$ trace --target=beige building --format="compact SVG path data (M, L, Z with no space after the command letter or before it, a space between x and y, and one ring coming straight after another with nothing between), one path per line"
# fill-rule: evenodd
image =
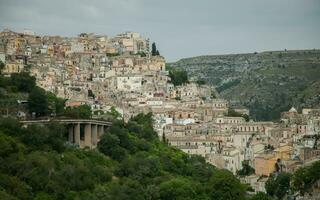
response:
M23 60L17 60L13 62L7 61L5 64L5 66L3 70L3 73L7 74L18 73L22 72L24 69L24 65Z

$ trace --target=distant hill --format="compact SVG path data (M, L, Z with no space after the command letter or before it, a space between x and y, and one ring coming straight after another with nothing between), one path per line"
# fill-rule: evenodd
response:
M174 63L169 63L169 67L174 67L186 70L191 80L195 80L204 79L208 83L215 86L222 97L230 100L231 104L237 106L244 106L250 109L252 117L257 120L277 120L280 116L280 112L287 110L293 105L299 109L306 107L320 107L320 50L312 50L296 50L272 51L257 53L221 55L203 56L182 59Z

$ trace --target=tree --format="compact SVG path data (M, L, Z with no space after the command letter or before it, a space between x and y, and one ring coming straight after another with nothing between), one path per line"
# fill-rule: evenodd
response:
M128 157L121 162L117 171L116 170L116 175L129 177L133 179L138 181L143 184L149 184L152 182L152 178L159 176L160 170L160 165L159 158L156 156L152 156L150 155L146 152L139 152L130 157Z
M166 200L173 200L171 199L182 200L186 199L188 200L195 199L197 193L196 193L194 185L192 182L186 179L180 178L177 178L164 182L160 184L160 195L161 199Z
M64 99L59 98L54 94L50 92L47 92L48 104L48 105L50 112L56 114L56 115L60 115L64 113L64 109L66 100Z
M45 90L41 88L37 87L34 87L32 91L30 93L28 99L28 109L30 113L36 113L36 116L43 116L47 114L48 114L48 102Z
M92 97L94 100L95 96L95 95L91 89L89 89L88 92L88 97Z
M29 185L22 181L18 178L14 176L12 176L5 174L0 173L0 192L2 188L3 188L11 194L17 197L17 199L22 199L31 200L32 198L32 189ZM3 197L4 196L0 196L2 200Z
M121 115L116 109L113 105L107 113L109 115L114 119L118 119L122 116Z
M229 108L228 111L227 116L236 117L242 117L248 122L250 119L248 115L246 114L242 114L238 112L237 112L233 109Z
M244 186L240 183L240 181L233 176L232 173L226 170L219 170L214 173L209 181L208 188L211 199L222 200L228 199L231 200L244 200L245 198L245 190Z
M13 153L17 153L17 152L21 151L22 147L11 137L1 133L0 131L0 156L3 158L8 156Z
M154 56L160 55L159 51L157 49L156 44L154 41L152 44L152 48L151 55Z
M140 138L142 138L148 141L150 141L158 139L158 135L157 134L153 128L153 121L152 114L151 112L147 114L145 114L141 113L132 118L127 124L126 127L130 132L134 134Z
M170 69L169 67L169 76L171 80L170 82L176 86L181 85L185 83L189 83L188 76L187 72L184 70L180 70Z
M17 87L19 91L24 92L30 92L34 89L36 85L36 81L35 77L29 75L29 73L23 72L22 73L18 73L14 74L11 75L11 83L12 85Z
M261 192L256 193L252 198L249 199L252 200L273 200L273 198L269 196L265 193Z
M22 141L27 145L29 149L34 150L44 150L42 151L54 150L58 152L62 152L65 148L64 144L66 140L65 136L66 132L66 128L62 125L57 123L51 123L44 127L42 126L33 125L29 126L21 131L19 136L21 140Z
M1 75L3 68L4 70L5 65L0 59L0 73Z
M100 152L104 153L106 155L111 157L111 158L119 161L125 158L126 152L124 148L120 147L120 141L118 136L111 134L104 134L98 144L98 148Z
M3 199L8 200L17 200L19 199L9 194L4 190L0 187L0 195Z
M299 168L293 175L293 185L294 189L300 192L300 194L304 195L306 192L310 192L312 190L312 186L318 181L320 180L320 161L318 161L312 164L312 165Z
M281 173L276 176L274 175L270 176L266 183L265 187L268 195L269 194L271 196L278 197L276 198L281 199L287 194L290 187L291 174L287 173Z
M82 106L72 107L68 107L65 109L64 116L66 116L72 118L88 119L91 118L92 115L91 108L89 105L80 105Z
M250 166L248 161L246 160L242 162L242 169L237 172L238 175L243 176L248 176L254 173L255 172L254 168L253 168Z

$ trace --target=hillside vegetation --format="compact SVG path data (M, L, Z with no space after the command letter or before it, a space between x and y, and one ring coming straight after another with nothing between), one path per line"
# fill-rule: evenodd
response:
M66 128L58 124L50 124L46 127L32 126L25 128L21 127L18 122L12 119L0 119L0 196L5 199L101 199L125 200L162 199L245 199L246 186L242 185L231 173L225 170L219 170L206 163L203 157L188 155L179 150L169 147L164 143L159 141L156 134L152 128L151 114L147 115L141 114L126 123L115 121L112 127L102 138L98 145L98 150L78 149L66 142Z
M190 80L204 80L208 83L215 86L220 93L221 97L228 99L235 106L244 106L250 109L252 118L258 120L277 120L280 116L280 112L287 110L293 105L299 109L306 107L320 107L320 50L310 50L288 51L277 51L257 53L208 56L202 56L182 59L174 63L167 64L173 68L182 69L187 70Z

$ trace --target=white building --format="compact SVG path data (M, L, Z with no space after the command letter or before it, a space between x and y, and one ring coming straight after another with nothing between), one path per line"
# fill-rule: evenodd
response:
M140 91L142 86L142 77L140 76L124 76L120 77L117 77L117 89L120 91Z

